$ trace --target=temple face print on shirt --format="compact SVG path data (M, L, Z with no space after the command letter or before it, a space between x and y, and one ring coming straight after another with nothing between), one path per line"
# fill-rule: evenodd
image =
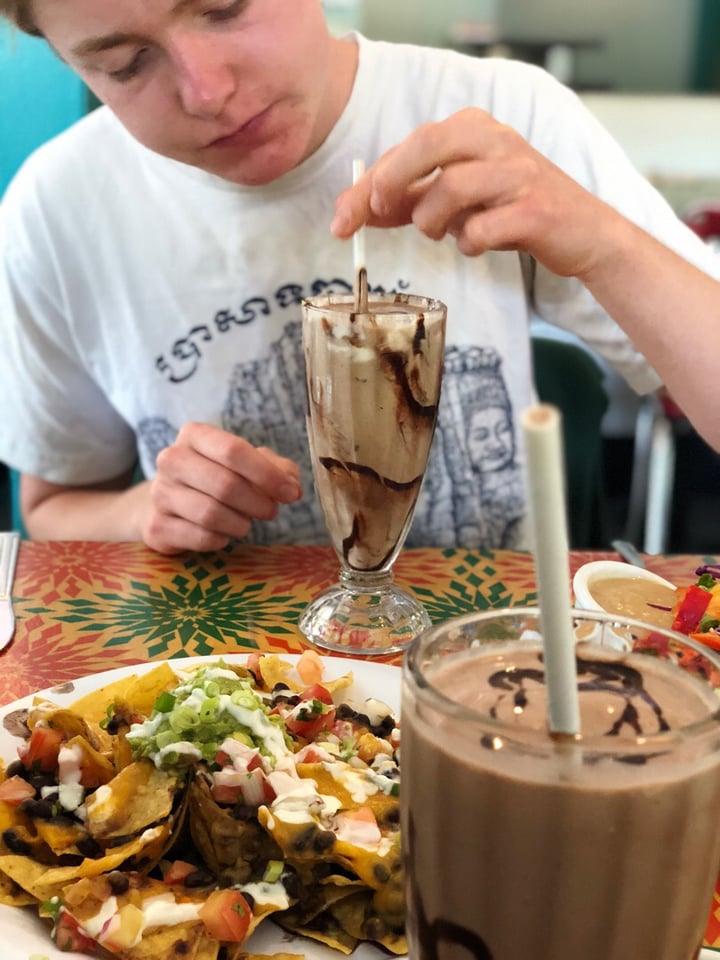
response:
M439 415L429 466L408 545L415 542L472 547L482 546L504 548L515 546L524 512L523 480L517 460L512 408L502 371L502 359L494 348L452 346L447 349Z
M502 370L502 357L492 348L453 346L447 349L439 416L427 472L406 545L423 545L501 548L517 546L524 505L522 477L517 460L512 408ZM266 446L299 464L305 496L297 503L282 506L273 523L255 521L249 540L258 543L327 543L323 513L314 492L305 421L306 403L301 323L289 320L265 357L236 364L227 387L222 412L222 427L258 446ZM178 428L159 417L145 419L138 427L138 439L152 463L161 449L174 441Z

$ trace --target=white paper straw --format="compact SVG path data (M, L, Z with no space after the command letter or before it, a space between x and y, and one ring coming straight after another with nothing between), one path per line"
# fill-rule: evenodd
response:
M560 413L557 408L543 403L529 408L523 412L522 419L527 459L527 491L533 533L535 562L538 587L546 680L548 691L548 721L552 732L578 735L580 728L574 638L572 626L565 485Z
M354 294L356 311L362 313L367 313L367 272L365 238L366 232L364 224L353 235ZM365 165L363 159L354 159L352 167L354 185L365 174Z

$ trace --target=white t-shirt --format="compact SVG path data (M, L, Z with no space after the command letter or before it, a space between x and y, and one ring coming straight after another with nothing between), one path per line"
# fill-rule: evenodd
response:
M350 181L353 157L363 157L368 165L423 122L443 119L467 105L478 105L515 129L583 184L707 271L718 270L705 245L683 226L574 95L538 68L502 60L471 58L447 51L356 39L360 47L359 68L349 104L325 143L299 167L269 186L245 188L158 155L137 144L107 108L100 108L37 151L26 163L5 194L0 223L0 408L0 461L55 483L93 483L129 470L139 452L144 474L152 477L157 452L172 441L182 423L192 420L216 424L300 462L306 494L301 502L282 508L275 522L254 524L256 542L325 542L322 514L314 497L304 425L305 397L300 330L300 302L305 296L352 289L352 245L335 240L328 231L336 196ZM639 393L654 389L658 378L578 281L557 278L514 252L493 252L473 259L461 256L450 239L436 243L407 228L367 232L367 265L371 288L408 291L438 298L448 305L447 359L441 411L430 465L408 544L526 547L519 413L534 399L528 331L531 314L573 332L607 360ZM469 409L487 419L489 441L482 452L468 442Z

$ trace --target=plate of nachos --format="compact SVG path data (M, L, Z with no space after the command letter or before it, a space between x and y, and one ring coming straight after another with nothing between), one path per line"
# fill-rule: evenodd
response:
M356 957L361 960L406 953L399 827L399 729L400 669L385 664L319 656L308 650L298 657L255 653L172 660L109 671L27 697L0 710L0 922L8 960L92 955L132 960L181 957L202 960L241 960Z

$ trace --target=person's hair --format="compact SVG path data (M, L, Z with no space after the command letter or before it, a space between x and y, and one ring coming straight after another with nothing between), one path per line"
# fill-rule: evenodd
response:
M42 36L41 32L34 22L31 7L31 0L0 0L0 16L6 18L17 27L24 32L36 36Z

